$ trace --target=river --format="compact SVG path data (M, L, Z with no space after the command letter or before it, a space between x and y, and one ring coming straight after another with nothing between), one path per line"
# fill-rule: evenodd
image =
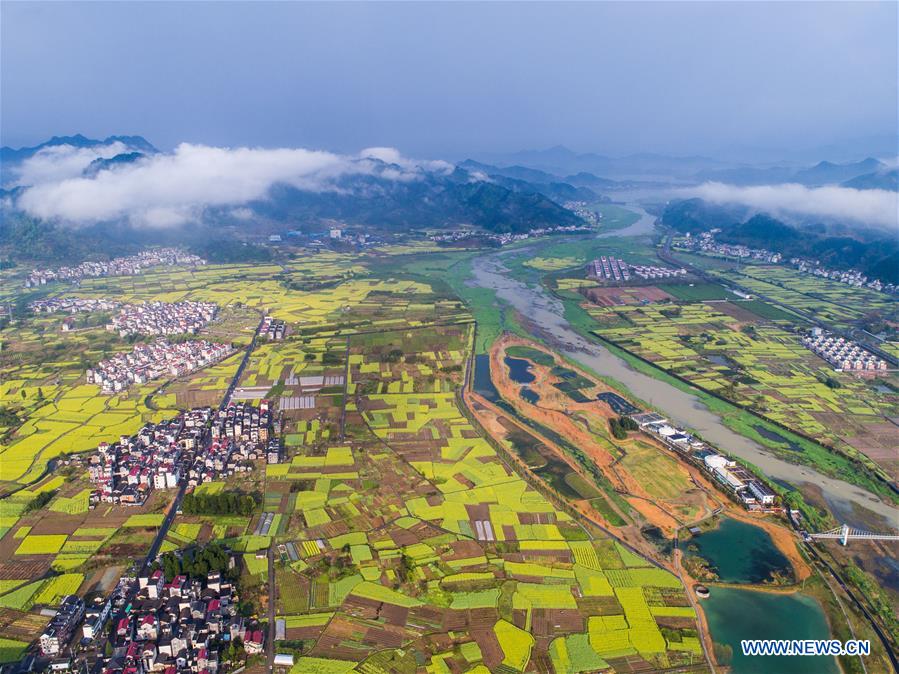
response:
M668 383L636 371L626 362L599 344L583 338L566 319L562 302L548 293L542 286L526 284L512 277L503 263L502 256L523 254L528 248L490 252L472 259L473 285L495 291L498 297L519 312L526 324L525 328L568 357L599 374L611 377L625 385L634 395L652 404L678 425L696 430L703 438L725 451L752 463L772 479L797 485L809 483L818 487L830 503L845 505L845 511L852 511L850 503L854 502L884 517L892 527L899 519L899 510L885 503L869 492L847 482L827 476L809 467L793 464L778 458L753 441L728 428L717 414L707 408L699 398ZM640 209L642 218L624 229L608 233L609 237L644 235L652 231L654 219Z

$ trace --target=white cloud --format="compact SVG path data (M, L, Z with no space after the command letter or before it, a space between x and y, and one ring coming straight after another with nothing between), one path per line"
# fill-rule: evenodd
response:
M83 177L80 172L93 158L71 150L57 153L70 157L63 162L58 155L35 157L28 173L30 183L20 179L20 184L30 185L17 200L18 206L34 216L78 224L125 218L137 225L167 227L198 220L207 206L240 206L254 200L263 199L274 184L285 183L306 191L338 191L338 178L355 174L377 174L385 179L405 181L419 179L425 171L453 170L444 162L420 162L404 158L393 148L374 148L354 156L302 149L221 148L181 143L173 153L154 155L98 173L92 177ZM387 162L392 165L386 168L374 159Z
M454 166L450 163L440 160L415 160L403 157L397 149L388 147L372 147L364 150L359 153L359 157L362 159L372 158L389 164L393 164L399 166L407 171L415 171L424 170L443 173L449 173L454 170Z
M31 157L24 160L15 172L16 176L15 182L20 185L33 185L79 177L91 162L100 158L109 158L129 150L121 141L106 145L84 148L67 145L50 146L41 149Z
M713 182L707 182L697 187L686 190L689 194L714 203L733 203L746 205L770 213L800 214L809 216L852 221L877 226L891 228L894 232L899 226L899 193L885 190L861 190L836 186L811 188L796 184L783 184L743 187Z

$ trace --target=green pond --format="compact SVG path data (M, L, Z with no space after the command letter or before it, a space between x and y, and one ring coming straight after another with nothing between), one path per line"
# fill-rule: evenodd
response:
M688 543L688 549L694 546L698 549L695 553L707 560L721 581L731 583L761 583L769 579L776 573L791 574L791 566L789 560L777 549L770 536L764 529L735 519L724 518L716 528L694 536Z
M814 599L800 594L778 594L734 588L711 587L709 598L701 602L713 641L717 644L729 646L732 654L730 662L732 674L840 674L835 658L824 656L743 656L740 643L744 639L830 639L830 633L823 610Z

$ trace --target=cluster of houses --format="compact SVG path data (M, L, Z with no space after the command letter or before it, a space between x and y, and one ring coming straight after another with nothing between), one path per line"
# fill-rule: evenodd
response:
M284 321L276 319L270 316L265 316L259 330L259 335L270 340L283 340L286 332L286 326Z
M25 281L25 288L35 287L53 281L79 282L83 278L137 275L147 268L158 266L195 266L207 264L204 259L178 248L169 247L150 249L131 256L113 258L107 261L93 262L85 262L73 267L64 266L57 269L33 269Z
M134 437L122 436L116 444L100 443L97 452L91 456L88 468L90 481L98 487L91 495L91 504L99 502L128 505L142 505L154 489L169 489L178 487L184 475L190 457L201 454L198 450L202 448L212 412L209 408L197 408L184 413L173 419L154 424L149 422Z
M229 644L239 639L249 655L261 653L264 647L264 634L258 622L241 617L237 609L239 597L233 584L215 570L202 579L179 575L168 581L160 570L138 576L135 588L126 597L127 604L113 616L112 635L113 654L106 660L102 674L126 674L158 671L167 674L179 672L203 672L215 674L223 669L221 651Z
M823 332L820 328L815 328L803 338L803 345L830 364L838 371L844 371L856 373L873 373L886 371L888 367L887 362L863 348L855 342Z
M258 407L242 402L233 402L213 414L211 421L211 442L205 452L196 456L187 474L188 483L191 487L217 479L223 475L228 476L252 470L252 462L263 457L269 463L279 463L281 456L280 442L272 433L272 417L268 401L262 401Z
M231 345L200 340L193 340L176 343L171 343L164 339L158 339L150 344L137 344L131 352L119 353L87 370L86 374L88 383L99 385L104 394L110 394L122 391L134 384L143 384L163 376L178 377L192 372L221 360L232 354L235 350Z
M175 303L157 302L150 302L142 304L123 304L109 299L65 297L36 300L28 306L34 313L67 313L71 314L118 311L106 327L108 331L116 332L123 337L139 334L160 336L186 334L196 334L214 318L217 312L216 303L187 301ZM71 330L72 321L68 318L63 324L63 331Z
M748 510L776 510L777 495L750 471L716 452L706 443L686 431L671 424L667 419L656 413L646 412L630 415L642 431L660 440L666 445L709 472L719 482L732 491Z
M567 201L562 204L564 208L572 212L593 227L599 225L603 213L593 210L587 202L583 201Z
M753 248L743 245L720 243L715 240L715 234L719 233L721 229L714 229L692 236L689 232L682 238L677 239L675 243L676 248L708 255L751 260L774 264L781 264L785 260L781 254L765 249ZM893 294L899 292L899 286L883 282L877 279L869 279L858 270L833 270L822 267L819 261L798 257L789 258L789 264L799 271L828 279L855 287L867 287L877 291Z
M272 419L269 400L262 400L258 407L245 402L232 402L217 412L212 424L212 437L216 440L230 440L234 442L251 442L255 444L265 443L269 438L269 431Z
M626 282L630 280L632 275L645 280L651 280L673 278L686 275L686 270L666 267L643 265L632 265L619 258L603 256L593 261L588 265L588 277L607 282Z
M157 302L150 302L138 305L125 305L107 326L107 330L116 332L123 337L136 334L149 335L161 335L195 334L213 320L217 311L217 304L209 302L184 301L175 303Z
M119 308L120 303L112 300L97 298L59 297L55 298L43 299L29 303L29 309L35 313L67 313L71 314L114 311Z
M431 241L448 243L459 242L472 239L489 241L501 246L517 241L554 234L561 234L584 233L594 231L590 225L574 225L550 227L532 229L527 232L514 234L510 233L497 234L474 229L459 230L428 236Z
M832 270L821 267L816 261L811 261L800 258L792 258L789 262L800 271L855 287L867 287L877 291L893 294L899 292L899 288L894 284L884 283L877 279L868 279L867 276L856 270Z
M722 230L716 228L693 236L689 232L681 239L676 242L676 248L697 252L702 254L742 259L748 259L775 264L782 262L783 258L781 254L764 249L758 249L739 244L732 244L722 243L715 240L715 235Z
M239 640L248 655L263 653L265 636L259 621L241 616L238 610L239 596L233 584L218 571L212 571L203 578L191 578L181 574L168 581L160 569L137 576L124 576L106 600L101 600L85 615L83 602L76 597L66 597L54 622L67 611L69 630L64 640L52 635L50 626L40 638L42 653L49 658L60 654L84 615L83 638L93 641L108 633L108 645L96 671L106 674L128 674L196 672L206 674L217 674L225 669L221 651ZM61 668L70 671L71 659L51 663L51 670L57 662ZM69 611L68 606L81 606L77 613Z

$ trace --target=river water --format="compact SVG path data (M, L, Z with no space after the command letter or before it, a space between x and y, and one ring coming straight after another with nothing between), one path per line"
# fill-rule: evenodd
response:
M528 285L510 276L502 260L503 256L525 253L527 248L487 253L473 259L473 285L495 291L498 297L516 309L523 318L529 331L575 361L601 375L608 376L624 384L632 393L660 410L677 425L694 429L705 439L723 450L752 463L772 479L797 485L810 483L818 487L828 501L836 505L844 505L846 511L852 511L850 503L854 502L884 517L891 527L899 521L899 510L883 502L865 490L842 480L829 477L811 468L790 463L775 456L756 443L725 426L720 417L705 406L697 397L670 384L634 370L629 364L600 345L582 338L564 316L563 303L538 285ZM640 209L642 218L626 228L608 233L609 236L635 236L651 233L655 219Z

